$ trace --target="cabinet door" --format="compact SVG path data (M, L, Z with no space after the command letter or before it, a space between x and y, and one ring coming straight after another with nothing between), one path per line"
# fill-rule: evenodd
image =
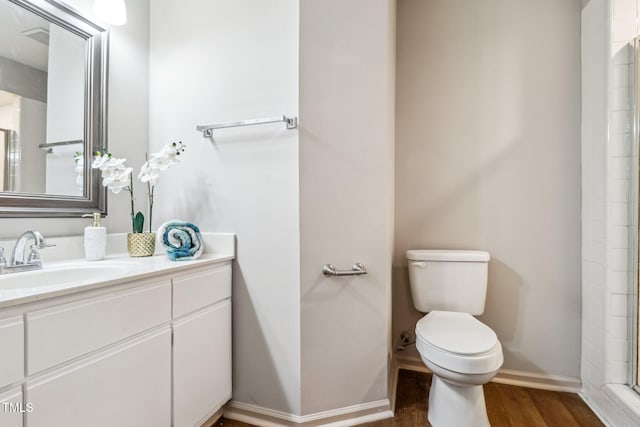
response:
M146 335L134 341L118 346L29 382L26 388L26 400L32 403L34 410L26 415L28 427L49 427L54 426L77 427L117 427L169 426L171 419L171 329L167 326L154 333Z
M231 301L227 300L210 308L205 309L174 323L174 345L173 349L174 367L174 427L189 427L198 426L217 411L231 396Z
M6 392L0 394L0 426L5 427L22 427L23 423L23 417L22 413L32 409L31 405L23 404L21 388L17 387Z
M22 316L18 316L7 319L0 320L0 389L13 382L17 382L23 378L24 372L23 364L24 360L24 341L23 334L24 328Z

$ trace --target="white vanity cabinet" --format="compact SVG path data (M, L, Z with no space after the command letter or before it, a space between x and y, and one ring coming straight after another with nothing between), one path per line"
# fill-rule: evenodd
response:
M0 341L6 349L0 355L0 427L49 427L114 427L195 427L203 424L231 398L231 264L228 260L196 264L175 263L175 269L127 279L80 293L50 298L0 310Z
M173 339L174 427L188 427L199 426L214 414L231 396L231 265L227 263L210 270L173 279L174 306Z

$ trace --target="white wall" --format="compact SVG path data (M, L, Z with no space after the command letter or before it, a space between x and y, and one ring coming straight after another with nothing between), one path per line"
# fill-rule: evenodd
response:
M394 265L394 343L402 330L413 331L420 314L413 309L408 286L405 251L414 248L438 248L483 249L491 253L488 294L485 314L479 318L495 330L503 346L505 358L504 369L578 378L580 366L580 43L580 0L562 1L447 1L399 0L398 5L397 103L396 116L396 231ZM405 354L416 356L414 348Z
M84 111L85 71L84 67L85 53L85 40L55 24L50 26L49 39L46 132L46 142L80 141L84 140ZM84 151L80 143L71 145L55 147L52 152L46 154L46 193L79 196L83 196L83 186L76 185L76 176L74 155L75 151Z
M19 128L19 116L20 96L13 95L10 103L4 105L0 107L0 127L6 129L17 131Z
M251 407L292 420L303 420L307 414L387 400L390 311L390 269L393 217L394 2L389 0L336 2L300 2L293 0L272 0L265 2L228 0L175 2L155 0L151 9L151 151L168 141L181 140L188 146L182 163L162 177L157 192L157 223L174 217L192 221L205 229L237 233L238 252L234 270L234 390L232 407ZM295 113L298 109L298 74L300 78L300 141L297 131L287 131L282 124L215 131L213 142L195 131L196 124ZM367 277L354 280L324 279L319 269L329 261L345 269L358 260L370 268ZM376 93L376 101L372 103L369 94Z
M300 414L300 313L298 193L298 132L286 130L283 123L215 131L213 141L195 130L195 125L281 115L298 115L298 2L294 0L190 0L186 1L156 0L151 3L151 84L150 151L155 151L163 144L181 139L188 147L181 164L168 171L158 184L156 226L166 219L178 218L194 222L204 230L236 233L238 242L233 275L233 366L234 401L294 414Z
M15 143L15 132L19 127L19 114L20 96L13 95L10 103L0 106L0 127L8 131L6 137L8 137L6 143L0 149L4 150L3 156L3 165L2 169L3 181L1 188L5 190L15 186ZM0 135L0 139L6 136Z
M74 156L76 152L82 150L82 145L78 144L55 147L51 153L46 153L46 164L45 168L46 174L45 180L46 184L46 193L52 195L60 195L83 196L84 185L81 181L80 186L76 181L78 176L83 177L82 173L78 173L75 169L76 165ZM41 150L43 154L46 151Z
M11 102L7 104L0 106L0 128L12 130L16 130L18 128L18 124L16 118L17 114L16 109L19 104L18 101L19 98L14 96Z
M36 100L43 102L47 102L47 73L40 70L15 61L11 59L0 56L0 90L12 93L24 97Z
M25 193L46 193L46 175L45 171L46 159L46 155L44 151L38 147L39 142L45 140L46 132L46 104L42 102L34 100L28 98L20 97L17 107L19 127L16 136L20 154L20 159L17 163L15 169L16 178L15 183L15 191Z
M46 143L77 140L82 140L84 136L84 118L85 71L84 67L85 57L85 40L57 25L50 25L49 42L48 76L47 93L47 128Z
M302 381L302 414L308 414L387 399L393 224L393 171L395 2L391 0L336 0L324 1L302 0L300 15L300 190ZM362 262L368 270L368 276L348 279L323 278L320 267L331 262L341 269L349 269L354 262Z
M109 149L115 156L127 158L129 164L138 168L144 161L144 156L148 142L148 84L149 62L148 50L149 26L149 1L145 0L127 1L128 22L124 27L112 27L110 37L109 90L108 119ZM20 219L0 219L0 238L6 239L18 237L21 232L28 229L37 229L46 236L80 235L89 222L85 219ZM131 230L127 195L123 193L116 196L109 194L108 209L108 217L103 222L108 228L109 232L127 232ZM86 15L91 16L92 0L70 0L66 2ZM146 199L139 194L137 202L144 209Z

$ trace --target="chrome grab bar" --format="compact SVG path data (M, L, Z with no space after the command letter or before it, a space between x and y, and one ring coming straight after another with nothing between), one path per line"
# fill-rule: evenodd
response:
M359 263L352 264L352 270L337 270L335 266L331 264L327 264L322 267L322 272L326 277L339 276L355 276L367 274L367 271L363 264Z

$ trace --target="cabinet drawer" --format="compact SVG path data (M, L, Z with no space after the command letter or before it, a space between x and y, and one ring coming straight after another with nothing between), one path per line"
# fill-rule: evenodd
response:
M0 320L0 353L0 388L18 380L22 379L24 372L24 330L22 316L18 316Z
M136 288L125 291L62 305L54 308L42 310L27 314L28 344L27 371L31 374L74 358L150 328L169 320L171 315L171 291L169 279L157 284Z
M226 263L211 269L191 274L178 276L173 278L173 317L175 318L194 311L200 308L225 299L231 297L231 263Z
M22 392L20 386L4 393L0 393L0 426L5 427L22 427L23 423L23 417L22 413L33 409L30 403L28 406L23 403L22 396Z
M162 427L171 426L171 328L167 326L151 334L144 335L124 345L114 347L30 381L26 385L26 396L33 406L33 411L25 416L29 427L141 427L153 426Z

